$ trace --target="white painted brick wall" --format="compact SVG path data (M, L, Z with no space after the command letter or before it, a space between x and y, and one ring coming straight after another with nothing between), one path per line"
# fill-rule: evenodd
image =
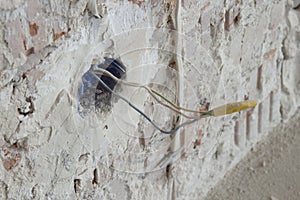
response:
M300 104L299 53L299 1L228 1L222 2L186 0L182 1L145 1L141 0L119 1L96 0L98 11L102 18L93 17L97 14L94 7L88 6L94 1L17 0L13 1L0 1L1 38L0 65L0 149L1 153L0 178L0 199L202 199L211 188L259 141L268 135L271 128L291 117ZM182 129L173 137L154 131L153 127L146 124L144 128L137 124L142 119L119 99L109 113L97 113L83 119L77 113L77 90L83 74L93 62L100 62L104 56L120 56L127 68L127 80L145 83L165 84L169 87L160 89L171 96L170 89L177 94L181 105L198 110L200 99L207 98L212 107L229 102L242 100L246 97L258 100L258 106L253 110L223 117L206 119ZM152 106L156 121L167 127L172 123L174 115L156 106ZM121 93L130 97L142 108L146 98L145 92L125 87ZM183 76L172 74L177 71ZM174 70L166 70L167 65ZM178 85L185 86L177 90Z

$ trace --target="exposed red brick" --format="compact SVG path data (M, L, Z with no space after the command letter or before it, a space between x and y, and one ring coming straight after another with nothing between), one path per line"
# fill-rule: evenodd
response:
M133 3L134 4L138 5L139 7L146 1L144 0L128 0L128 1Z
M33 36L37 35L39 26L37 25L35 24L37 23L32 23L34 24L29 24L29 31L31 36Z
M61 32L59 33L55 33L54 36L54 41L58 39L67 33L65 32Z
M10 158L6 158L2 160L2 161L4 168L8 171L17 166L19 163L21 159L21 155L18 153L13 156L15 157Z
M25 51L25 55L28 56L34 53L34 47L33 47L29 48L29 49Z

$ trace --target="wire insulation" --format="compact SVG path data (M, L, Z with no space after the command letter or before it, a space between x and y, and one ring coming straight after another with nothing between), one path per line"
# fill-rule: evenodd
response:
M200 116L189 116L179 111L180 110L196 113L202 115L206 115L209 113L207 112L206 112L194 110L189 109L178 106L161 94L155 90L148 87L149 86L143 85L138 83L130 82L120 79L116 77L105 69L97 68L99 69L95 69L95 74L99 75L104 74L107 75L112 78L116 81L130 86L143 88L147 90L152 97L161 104L169 108L183 116L190 119L194 119ZM165 103L159 100L156 96L158 96L167 102L168 104ZM97 71L101 72L101 74L98 73Z
M193 110L178 106L171 101L163 95L155 90L150 88L145 85L137 83L125 81L116 77L107 70L101 68L93 69L92 75L96 77L96 78L105 89L124 101L131 107L140 114L147 120L157 129L163 133L168 134L172 134L181 128L187 125L195 122L201 119L209 116L213 116L215 117L229 114L253 107L257 105L257 101L249 100L240 102L236 102L223 105L208 111L201 111ZM192 119L181 124L177 126L171 130L164 130L151 120L144 112L139 109L126 98L112 90L101 78L102 75L108 76L114 80L129 86L144 88L157 102L164 106L169 108L175 112L187 118ZM197 116L189 116L179 111L181 110L198 114ZM167 102L167 103L162 102L157 96Z
M170 130L164 130L161 128L148 117L145 113L140 110L133 104L127 99L121 95L117 93L112 90L95 74L94 74L102 85L107 90L116 96L121 99L125 102L136 111L139 113L153 125L156 129L165 134L172 134L176 132L181 128L189 124L191 124L201 119L201 116L195 119L190 120L183 123L175 127L174 129Z

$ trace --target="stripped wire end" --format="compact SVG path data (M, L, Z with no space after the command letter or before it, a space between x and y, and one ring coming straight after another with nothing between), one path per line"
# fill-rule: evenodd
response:
M257 105L257 101L253 100L246 100L246 101L230 103L220 106L209 111L208 111L210 116L214 116L215 117L224 115L231 114L235 112L239 112L246 109L254 107Z

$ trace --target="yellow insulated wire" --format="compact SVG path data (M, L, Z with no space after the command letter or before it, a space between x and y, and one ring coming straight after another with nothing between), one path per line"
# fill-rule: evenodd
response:
M257 101L253 100L246 100L246 101L230 103L220 106L209 111L210 115L215 117L229 114L243 110L253 107L257 105Z
M126 80L119 79L113 75L108 71L100 68L95 71L96 76L99 72L100 72L112 78L118 82L120 82L130 86L137 87L141 87L146 89L159 103L188 118L192 118L192 119L204 117L213 116L215 117L229 114L253 107L257 105L257 102L253 100L249 100L240 102L236 102L223 105L208 111L201 111L193 110L185 108L178 106L162 94L155 90L150 88L149 87L138 83L130 82L124 81ZM180 110L196 113L200 114L200 116L190 117L178 111ZM165 101L168 103L166 104L158 100L155 96L155 95L159 96L161 98Z

